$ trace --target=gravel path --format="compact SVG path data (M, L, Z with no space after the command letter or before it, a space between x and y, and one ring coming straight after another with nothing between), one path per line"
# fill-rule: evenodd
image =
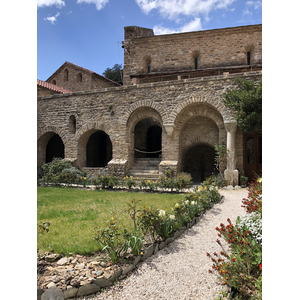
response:
M221 248L216 242L217 234L215 227L222 223L226 224L228 217L234 222L238 216L245 215L245 211L241 206L241 199L247 196L247 190L244 188L236 190L225 190L221 189L220 192L225 197L221 203L217 204L203 215L202 219L175 241L162 250L148 259L137 268L131 275L100 294L88 299L98 300L102 299L121 300L163 299L167 300L174 299L191 299L212 300L216 299L222 287L219 282L216 276L208 273L212 263L205 253L220 252Z

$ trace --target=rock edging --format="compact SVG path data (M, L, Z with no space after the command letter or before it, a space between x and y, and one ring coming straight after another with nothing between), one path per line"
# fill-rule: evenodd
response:
M113 285L115 281L123 279L136 269L138 264L144 261L161 250L181 236L186 230L190 228L200 220L205 212L203 211L185 226L175 232L173 236L169 237L164 241L156 241L145 250L143 255L136 257L132 264L115 269L112 274L104 276L103 278L90 278L87 283L81 285L81 282L72 282L72 287L68 286L67 289L63 290L57 287L53 281L48 284L46 290L42 289L37 289L37 300L52 300L50 299L62 300L95 294L102 289ZM48 256L49 261L54 261L61 257L57 254L52 254ZM57 261L57 265L67 263L65 262L71 258L65 257ZM77 268L83 267L82 264L76 265ZM213 207L214 203L211 203L209 208L207 210ZM83 257L78 254L74 260L78 257ZM68 273L68 268L65 273ZM68 274L64 275L68 277Z

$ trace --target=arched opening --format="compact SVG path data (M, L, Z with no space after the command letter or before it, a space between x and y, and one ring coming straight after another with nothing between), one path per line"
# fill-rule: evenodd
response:
M64 72L64 81L68 81L69 79L69 73L68 69L65 69Z
M47 144L46 151L46 163L50 162L54 159L52 158L64 158L64 145L62 141L62 140L58 134L54 134L49 140Z
M77 76L77 82L82 82L83 80L82 73L78 73Z
M186 150L183 154L182 163L182 171L191 174L194 183L199 183L203 181L212 174L216 174L215 164L214 161L215 155L215 151L213 147L209 145L201 143L202 144L197 144L192 146Z
M109 137L105 132L101 131L98 131L93 134L90 137L87 143L86 150L86 166L89 167L105 167L107 164L112 158L112 145L111 141Z
M71 115L69 118L69 132L74 133L76 132L76 119L74 115Z
M134 132L134 138L135 158L157 158L161 156L162 142L162 129L160 123L156 120L152 118L147 118L138 122L135 127Z

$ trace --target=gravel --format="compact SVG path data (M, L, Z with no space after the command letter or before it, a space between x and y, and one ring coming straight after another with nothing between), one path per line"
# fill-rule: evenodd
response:
M222 202L214 205L214 207L205 213L200 221L165 248L149 258L139 266L131 275L95 296L88 298L92 300L109 299L114 300L173 299L191 299L212 300L217 298L222 287L216 275L207 272L211 268L212 264L211 260L206 256L206 253L220 252L221 248L215 241L218 237L215 227L222 223L226 224L229 217L234 223L237 217L247 214L241 206L241 200L247 196L247 190L244 188L236 190L219 190L221 194L225 197Z

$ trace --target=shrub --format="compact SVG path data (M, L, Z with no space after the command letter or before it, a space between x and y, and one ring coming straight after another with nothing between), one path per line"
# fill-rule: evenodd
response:
M190 174L182 172L183 173L179 173L174 180L174 186L178 191L188 187L190 186L192 182L192 178Z
M158 216L159 214L159 221L156 226L155 230L157 235L161 237L164 241L165 240L175 232L178 227L175 216L170 214L163 210L159 210Z
M214 174L210 176L205 179L202 183L202 185L206 186L210 185L218 187L223 187L225 185L224 180L222 176L220 174L216 175L214 175Z
M130 177L126 176L123 179L123 183L126 187L127 186L128 189L130 189L136 185L136 183L135 179L131 176Z
M100 245L102 251L106 251L106 252L109 256L113 264L117 262L120 258L122 253L127 251L127 243L128 242L124 241L123 235L123 233L120 229L114 216L112 216L108 223L107 227L103 228L99 228L98 231L97 235L95 239Z
M223 237L230 247L231 254L228 254L225 250L219 239L217 239L217 243L223 248L220 254L214 253L214 257L208 253L207 254L213 262L212 269L217 271L223 281L224 286L226 284L238 290L240 295L242 295L243 299L250 299L250 297L254 296L256 292L255 283L258 278L261 274L261 270L260 267L262 259L262 249L260 244L252 236L251 232L244 226L243 230L237 226L235 226L231 222L228 218L228 225L220 224L220 228L218 227L215 229L219 232L218 237L224 236Z
M73 166L70 161L59 158L54 158L51 162L47 163L42 166L43 174L42 178L40 180L41 183L52 183L54 184L65 183L69 184L80 183L85 185L87 181L86 173Z
M257 211L262 214L262 178L259 178L252 182L248 188L248 197L243 199L242 204L243 202L243 206L246 210L248 214L252 212Z
M96 177L94 177L90 180L91 184L96 185L96 186L99 190L100 187L104 189L105 188L112 188L118 185L119 181L119 180L117 177L105 174L101 174L103 175L99 175Z

